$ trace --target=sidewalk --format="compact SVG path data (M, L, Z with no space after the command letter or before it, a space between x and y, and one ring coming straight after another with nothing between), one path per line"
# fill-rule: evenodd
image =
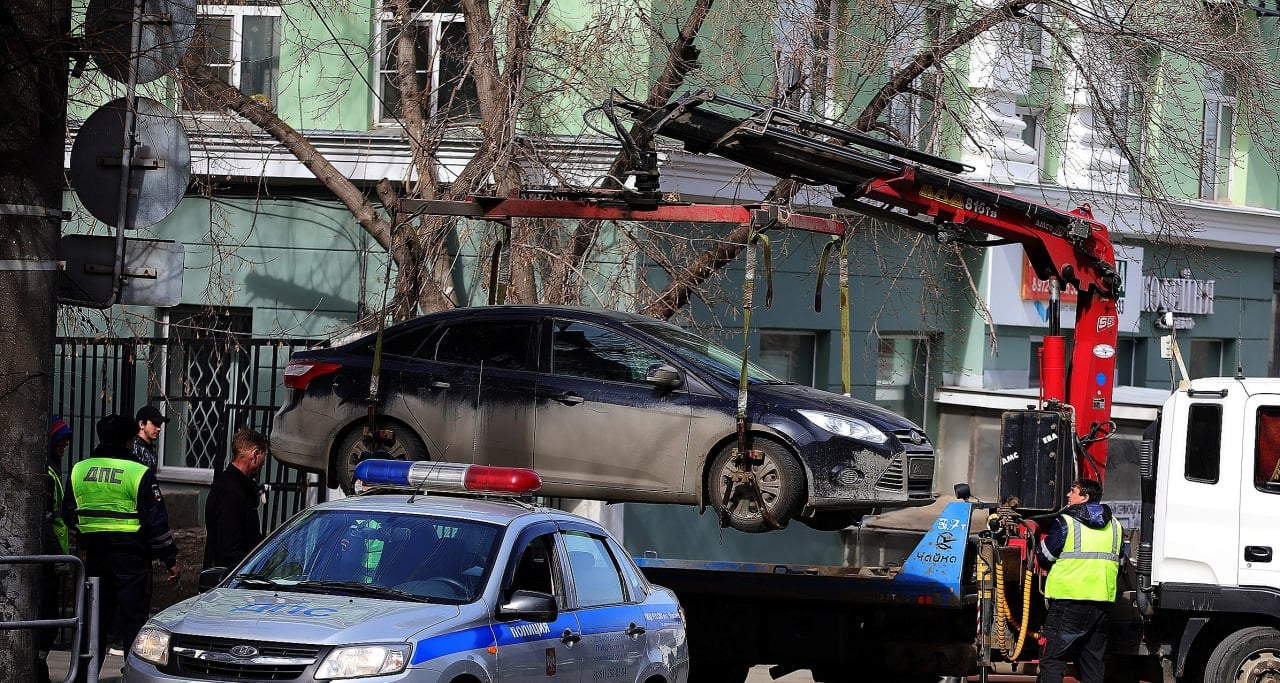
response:
M70 652L66 650L52 650L49 655L47 660L52 681L58 683L65 680L70 664ZM103 683L118 683L122 682L121 670L125 663L125 657L108 655L104 665L101 670L99 681Z

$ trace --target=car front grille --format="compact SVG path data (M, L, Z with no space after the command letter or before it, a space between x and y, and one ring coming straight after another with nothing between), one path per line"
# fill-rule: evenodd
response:
M182 674L202 679L225 680L283 681L297 679L311 666L316 663L321 647L313 645L251 641L175 634L172 649L177 670ZM241 646L250 646L257 651L249 656L237 656L232 650Z
M875 488L879 490L898 492L906 492L911 499L932 496L934 461L934 449L923 433L913 429L904 429L893 432L895 436L904 447L904 451L895 455L889 466L876 482Z

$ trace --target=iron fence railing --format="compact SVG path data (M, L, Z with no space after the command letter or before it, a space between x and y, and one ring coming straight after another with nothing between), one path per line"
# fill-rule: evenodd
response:
M314 340L255 338L216 332L204 338L132 337L128 338L64 337L57 339L54 352L55 376L54 413L62 416L73 429L73 441L63 471L89 454L96 443L95 424L104 416L117 412L131 417L142 405L155 405L170 419L160 438L160 473L163 481L166 473L218 470L226 466L234 431L246 427L270 434L274 413L284 398L283 371L293 351L314 347ZM312 502L323 499L325 490L315 477L272 460L261 476L267 496L263 512L264 530L270 531Z

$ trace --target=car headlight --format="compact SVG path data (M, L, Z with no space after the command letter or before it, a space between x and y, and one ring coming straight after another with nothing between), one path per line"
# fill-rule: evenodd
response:
M316 679L342 679L398 673L406 667L408 660L408 645L364 645L335 648L322 662L315 675Z
M859 419L821 411L807 410L797 411L818 428L837 435L856 439L877 444L884 443L888 440L888 435L884 432L865 421Z
M168 665L169 647L171 634L166 630L152 626L146 626L140 630L131 647L131 652L140 659L157 666L164 666Z

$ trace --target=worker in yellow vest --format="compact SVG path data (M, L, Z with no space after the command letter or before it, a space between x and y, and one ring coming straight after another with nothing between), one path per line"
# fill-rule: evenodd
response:
M128 649L150 614L150 568L152 559L158 559L168 568L170 581L180 576L176 547L169 528L167 511L155 476L146 466L131 459L130 442L136 430L135 422L121 415L109 415L98 422L96 429L100 442L89 457L73 466L69 477L70 489L65 499L64 517L76 532L78 546L85 556L86 574L100 578L99 632L98 655L101 662L111 635Z
M1057 518L1039 547L1041 561L1052 563L1043 592L1050 606L1042 630L1043 639L1037 683L1061 683L1068 660L1076 662L1077 678L1083 683L1102 683L1104 678L1104 658L1107 645L1108 609L1115 599L1118 570L1121 562L1123 530L1109 507L1101 502L1102 486L1092 479L1076 479L1067 495L1067 506Z

